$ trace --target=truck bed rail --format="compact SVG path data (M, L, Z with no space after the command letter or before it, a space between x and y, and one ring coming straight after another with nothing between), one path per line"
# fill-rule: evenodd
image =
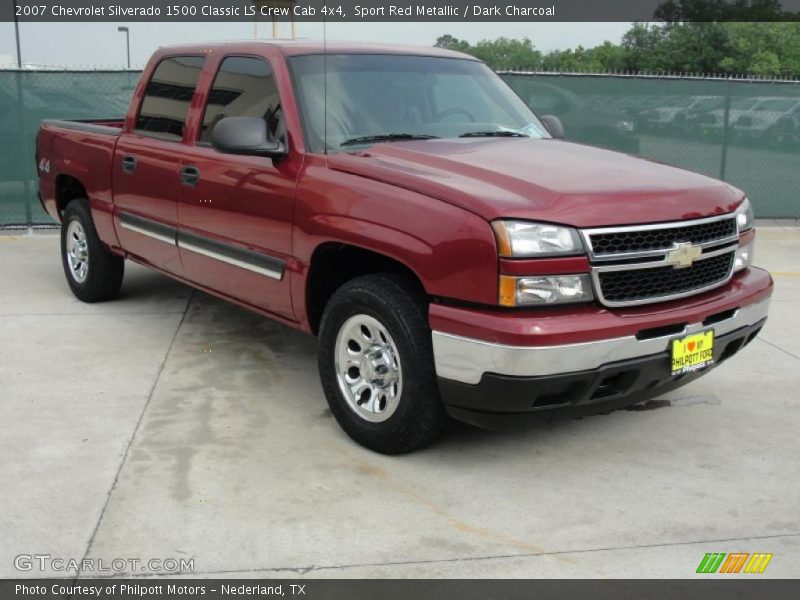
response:
M42 121L42 126L50 126L65 129L89 132L104 135L119 136L122 132L123 119L91 120L68 120L48 119Z

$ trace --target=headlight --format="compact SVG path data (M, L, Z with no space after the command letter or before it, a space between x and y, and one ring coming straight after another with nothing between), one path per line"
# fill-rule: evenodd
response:
M744 269L752 265L754 254L754 241L752 241L745 245L737 247L735 253L733 271L735 273Z
M754 216L751 204L748 198L745 199L736 211L737 224L739 233L752 228L754 221Z
M499 286L499 305L512 307L517 306L548 305L591 301L593 297L589 275L524 276L520 277L501 275Z
M512 258L553 256L583 253L583 247L578 232L574 229L555 225L522 221L494 221L492 225L497 241L500 256Z

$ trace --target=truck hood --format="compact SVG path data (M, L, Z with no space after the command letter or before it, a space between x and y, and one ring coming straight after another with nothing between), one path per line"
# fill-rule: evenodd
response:
M702 175L620 153L558 140L511 138L462 138L464 139L412 141L378 144L364 151L328 155L328 164L330 168L409 189L461 207L486 219L511 218L531 219L584 227L646 223L705 217L730 212L736 208L744 194L729 185Z

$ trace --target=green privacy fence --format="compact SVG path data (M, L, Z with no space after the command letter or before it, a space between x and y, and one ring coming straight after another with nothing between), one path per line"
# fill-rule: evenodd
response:
M753 201L758 217L800 218L800 82L703 78L513 73L500 74L538 114L554 114L562 120L568 139L636 154L721 178L745 190ZM41 120L47 118L81 119L122 117L140 73L100 71L22 71L0 71L0 226L24 226L53 224L36 200L35 133Z
M34 157L36 132L41 120L50 118L81 119L121 117L126 113L131 95L139 76L139 72L81 71L0 71L0 226L53 224L51 218L41 209L36 195L37 177Z
M501 75L537 114L554 114L561 119L568 139L631 153L720 178L746 191L754 204L757 218L800 218L800 82L691 77L547 74L508 72Z

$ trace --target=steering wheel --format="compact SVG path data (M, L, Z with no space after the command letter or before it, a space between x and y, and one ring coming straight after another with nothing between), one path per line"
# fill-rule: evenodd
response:
M443 111L435 115L436 122L441 122L445 118L457 114L462 114L468 118L472 122L476 122L475 118L470 112L463 108L458 107L454 107Z

